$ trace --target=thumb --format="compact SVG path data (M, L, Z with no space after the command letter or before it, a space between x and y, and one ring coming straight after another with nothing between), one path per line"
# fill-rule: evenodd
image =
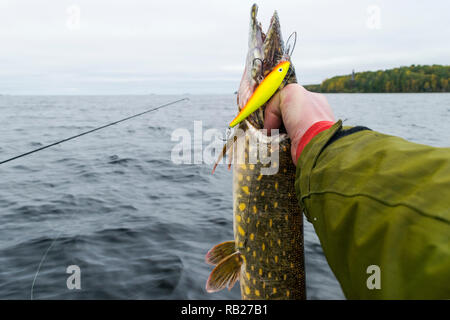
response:
M279 128L282 121L291 140L291 152L292 158L295 164L295 155L296 149L301 137L304 133L302 122L303 106L306 102L308 98L308 91L298 84L289 84L277 93L270 101L265 111L265 128L269 130Z
M295 84L290 84L278 92L270 101L265 111L265 122L264 129L275 129L280 128L282 121L289 135L293 140L301 127L301 123L302 105L305 103L307 91L299 85Z
M282 116L280 108L280 92L278 92L272 97L267 106L265 110L264 121L264 129L267 129L269 136L271 133L271 129L279 129L281 125L282 121Z

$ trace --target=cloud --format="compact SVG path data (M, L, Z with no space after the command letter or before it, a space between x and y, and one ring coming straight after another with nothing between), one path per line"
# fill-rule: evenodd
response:
M62 1L0 0L0 93L58 93L73 92L75 87L78 93L130 93L165 92L222 93L235 91L240 79L247 47L249 12L252 1L233 0L227 1L185 1L97 0ZM428 2L339 0L277 1L259 2L259 16L265 29L274 10L278 10L285 38L294 30L300 35L293 58L301 83L314 83L339 73L349 73L353 68L359 71L411 64L447 64L450 48L447 39L450 33L446 13L450 8L448 1L438 0ZM367 28L368 7L374 5L379 8L380 29ZM79 25L74 17L72 7L79 8Z

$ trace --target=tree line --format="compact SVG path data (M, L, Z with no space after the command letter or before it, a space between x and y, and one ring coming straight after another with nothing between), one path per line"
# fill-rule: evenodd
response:
M450 92L449 82L450 76L450 66L434 65L412 65L408 67L402 67L386 70L360 72L348 75L338 76L324 80L321 84L311 85L305 85L304 87L311 91L327 93L372 93L417 92Z

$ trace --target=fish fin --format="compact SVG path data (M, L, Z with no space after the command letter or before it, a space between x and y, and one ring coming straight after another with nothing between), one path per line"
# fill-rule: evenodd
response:
M235 241L226 241L215 246L211 249L208 252L205 257L205 262L211 265L215 265L219 264L222 260L231 255L237 251L235 247Z
M228 141L223 147L222 151L219 155L215 162L212 170L212 173L213 175L218 165L222 159L226 154L227 150L227 145Z
M231 166L233 162L233 157L234 153L233 155L234 148L232 147L231 147L228 152L228 170L232 169L231 168ZM236 139L235 140L236 142Z
M206 284L206 291L209 293L220 291L226 287L231 285L230 289L237 280L239 276L242 264L242 260L240 252L236 252L229 256L224 259L214 268L209 277Z
M233 276L230 279L228 283L228 290L230 291L233 287L239 278L240 274L240 272L235 272L234 274L233 272Z
M214 164L214 165L212 172L213 175L216 169L216 168L222 159L229 151L233 149L234 142L238 139L237 138L233 133L224 145L222 151L219 155L217 159Z

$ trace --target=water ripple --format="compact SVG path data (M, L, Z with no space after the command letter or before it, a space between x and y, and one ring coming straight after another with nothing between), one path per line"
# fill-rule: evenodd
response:
M211 176L211 165L176 165L170 160L171 150L176 143L170 140L172 131L178 128L193 130L193 121L203 120L205 128L220 128L235 115L234 96L192 96L189 105L179 105L182 112L171 111L156 113L149 119L137 119L73 141L1 167L0 197L0 299L29 299L32 282L44 253L49 249L35 282L34 297L39 299L240 299L239 286L211 295L204 291L205 282L211 270L204 262L204 255L214 244L233 238L232 205L232 174L223 167ZM113 120L143 109L151 97L152 104L164 103L174 97L165 96L19 97L0 97L0 104L5 121L0 128L2 139L1 153L13 154L42 145L40 141L51 141L101 125L101 119ZM338 118L352 118L348 125L363 125L382 132L410 138L416 142L448 147L447 130L436 131L435 123L449 116L450 95L348 95L326 95ZM342 299L343 294L327 263L312 226L305 222L305 239L307 290L309 299ZM78 265L82 272L82 290L68 290L66 268L70 265Z

